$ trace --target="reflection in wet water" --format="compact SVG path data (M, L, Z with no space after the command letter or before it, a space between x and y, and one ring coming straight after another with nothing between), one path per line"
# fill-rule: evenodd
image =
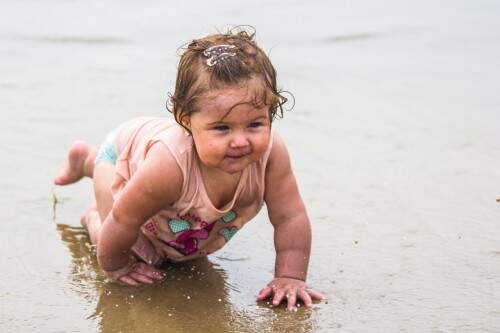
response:
M96 260L95 249L90 243L85 229L64 224L57 224L57 229L63 242L67 247L71 255L72 263L69 279L72 290L83 299L92 304L96 304L95 311L87 317L96 322L102 332L267 332L312 332L315 325L311 318L312 311L300 307L296 312L288 312L283 308L271 309L268 302L242 309L232 305L228 290L239 291L228 285L226 278L226 272L219 266L206 259L202 259L186 263L165 265L161 268L168 274L163 282L135 288L120 285L109 281L101 274Z

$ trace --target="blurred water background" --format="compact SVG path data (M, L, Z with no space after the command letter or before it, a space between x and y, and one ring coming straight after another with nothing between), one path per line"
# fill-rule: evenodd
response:
M367 1L184 1L3 0L0 5L0 150L0 211L4 219L0 225L0 332L489 332L500 332L500 202L500 82L500 1ZM78 218L90 202L90 181L54 190L59 202L53 207L51 179L59 168L69 144L77 138L98 145L110 129L125 119L142 115L169 116L164 107L167 93L173 90L179 46L196 37L222 30L235 23L256 26L258 42L269 54L278 71L280 86L295 94L295 108L275 123L287 143L313 226L313 249L308 283L329 297L310 310L290 312L254 302L257 292L272 278L274 254L271 228L264 211L222 250L204 261L171 267L166 282L150 287L128 288L104 282Z

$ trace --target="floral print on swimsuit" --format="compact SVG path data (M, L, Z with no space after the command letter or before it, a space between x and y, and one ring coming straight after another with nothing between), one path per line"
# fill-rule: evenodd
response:
M199 240L207 240L216 223L219 221L224 224L228 224L232 222L236 219L237 215L235 211L229 211L220 219L212 223L201 222L202 228L200 229L191 229L192 226L190 222L184 219L178 218L173 218L166 221L171 232L176 235L176 239L166 243L176 249L185 255L191 255L199 250L198 244ZM229 241L238 230L236 227L226 227L219 230L218 234L224 237L225 241ZM193 217L197 220L200 218Z

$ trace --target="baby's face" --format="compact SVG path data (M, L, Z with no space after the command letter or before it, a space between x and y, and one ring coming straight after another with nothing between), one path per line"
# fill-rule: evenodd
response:
M265 105L259 106L252 104L255 95L246 87L239 88L229 88L218 91L202 99L199 104L199 110L186 118L186 125L190 128L199 158L205 167L219 169L227 173L233 174L243 170L248 165L260 159L268 148L270 132L269 106Z

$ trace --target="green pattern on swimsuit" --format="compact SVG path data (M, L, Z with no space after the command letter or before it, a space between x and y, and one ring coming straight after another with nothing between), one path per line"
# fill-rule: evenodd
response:
M101 147L101 148L98 153L98 155L96 159L96 162L100 162L104 161L109 162L114 165L116 164L117 159L117 155L113 144L109 144L105 143L105 146Z
M224 228L219 230L219 234L224 237L226 241L228 241L236 234L238 230L236 227L231 227L233 228Z
M234 211L230 210L232 211L227 212L222 218L223 223L227 224L228 223L232 222L237 216L237 215Z
M170 219L168 222L169 227L172 232L174 233L178 233L190 229L190 223L184 220L178 219Z

